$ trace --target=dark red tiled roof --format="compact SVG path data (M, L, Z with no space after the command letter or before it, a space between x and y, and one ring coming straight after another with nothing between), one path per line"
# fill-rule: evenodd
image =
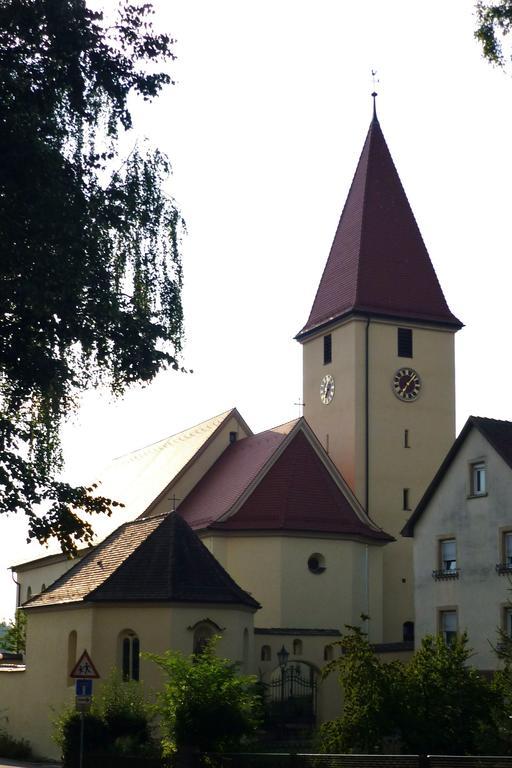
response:
M262 468L282 443L286 436L286 432L269 430L240 440L229 446L186 498L179 508L180 513L193 529L202 529L216 521L229 510L256 477Z
M378 121L374 115L362 152L308 321L297 336L299 340L319 327L353 313L359 313L442 324L458 328L463 324L450 312L388 148Z
M224 522L217 523L214 527L224 530L260 530L301 531L338 534L387 541L392 539L380 529L372 527L359 517L348 499L334 480L303 432L299 431L262 479L253 492L238 511Z
M303 431L299 429L295 435L291 435L281 454L264 474L258 479L262 469L282 445L287 435L269 431L246 438L229 447L179 507L180 513L194 529L288 531L302 531L338 534L387 541L392 539L377 527L359 517L348 498L334 480ZM223 520L255 480L259 481L237 512Z

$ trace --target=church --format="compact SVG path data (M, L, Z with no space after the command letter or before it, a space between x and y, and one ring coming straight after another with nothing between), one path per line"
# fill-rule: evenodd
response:
M415 622L412 541L400 534L455 439L454 335L463 326L448 307L374 111L370 126L309 316L295 338L303 347L303 418L254 434L236 408L114 461L99 481L98 492L125 504L114 512L104 539L71 562L58 554L14 566L19 602L28 614L26 664L0 671L0 701L7 712L9 733L27 738L39 754L56 755L51 738L52 711L73 700L75 684L70 674L85 649L103 679L116 665L126 679L143 680L148 691L159 686L159 671L140 652L162 653L169 648L192 654L212 635L220 635L219 653L240 663L242 671L258 675L272 696L276 682L289 699L300 684L303 705L295 724L314 724L336 716L341 703L336 680L319 681L320 668L338 652L335 645L347 625L361 624L380 655L407 659L413 648Z

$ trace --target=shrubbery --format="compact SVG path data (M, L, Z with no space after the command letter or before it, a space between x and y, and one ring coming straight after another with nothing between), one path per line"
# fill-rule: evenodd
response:
M160 753L159 747L153 739L151 731L151 707L145 702L142 685L136 682L124 682L117 671L113 671L102 687L99 696L94 698L90 713L84 714L84 752L91 754L106 754L148 756ZM55 740L61 748L63 764L67 768L74 768L79 765L79 759L81 716L74 708L69 707L62 711L55 722Z
M0 728L0 755L2 758L6 758L18 760L27 759L31 759L33 755L29 742L23 739L16 739Z
M391 742L396 749L411 753L460 754L510 754L512 750L510 719L511 668L510 664L490 682L468 664L471 653L465 634L447 645L441 636L426 636L408 664L397 661L385 663L377 657L365 635L357 627L349 627L350 631L340 642L341 656L326 666L324 674L337 673L345 697L341 717L320 726L320 748L327 752L378 752L388 749Z

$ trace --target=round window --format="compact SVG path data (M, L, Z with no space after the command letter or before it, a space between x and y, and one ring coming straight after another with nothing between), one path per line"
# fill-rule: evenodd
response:
M324 572L326 568L325 562L325 558L322 554L318 553L313 553L308 560L308 568L311 572L315 574L319 574Z

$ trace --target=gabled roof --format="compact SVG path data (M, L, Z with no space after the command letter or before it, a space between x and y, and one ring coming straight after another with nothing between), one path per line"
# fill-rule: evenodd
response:
M260 605L236 584L178 513L138 520L123 525L45 591L24 604L28 608L83 602L145 602L234 604L256 609Z
M300 341L310 334L351 314L360 314L431 323L460 328L463 324L450 312L376 116L374 115L339 223L308 321L296 337Z
M414 528L455 459L472 428L477 429L512 470L512 422L481 417L470 416L446 456L440 467L416 508L401 532L403 536L414 537Z
M96 493L121 501L125 504L123 511L124 519L132 519L144 513L157 496L163 494L171 483L185 471L213 439L231 417L235 417L249 434L253 434L236 409L229 410L179 433L170 436L160 441L115 459L101 475Z
M94 521L95 543L102 540L123 523L133 520L147 512L148 508L165 495L176 480L183 475L194 462L212 443L232 417L236 420L245 434L253 434L237 410L233 408L183 431L167 437L162 440L116 458L99 473L95 483L95 493L122 503L125 506L113 508L111 516L101 515L96 516ZM48 558L56 557L56 561L67 559L58 550L58 543L49 547L50 554L41 559L33 559L12 568L17 571L48 564Z
M357 539L369 539L383 543L393 539L370 521L303 419L287 424L279 431L271 430L252 436L230 446L180 506L179 511L193 528L226 531L306 532L334 534Z

